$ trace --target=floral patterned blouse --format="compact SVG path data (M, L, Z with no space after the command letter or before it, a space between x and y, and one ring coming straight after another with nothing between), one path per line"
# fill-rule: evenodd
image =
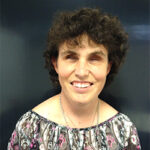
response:
M121 113L116 114L116 115L104 122L92 127L78 129L76 128L69 128L65 126L61 125L49 120L30 110L22 116L16 125L16 127L12 134L12 135L8 144L8 150L141 150L140 142L139 139L136 128L127 116Z

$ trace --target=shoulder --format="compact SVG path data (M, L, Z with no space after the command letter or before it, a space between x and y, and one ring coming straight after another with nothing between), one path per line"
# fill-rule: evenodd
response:
M119 113L117 110L107 103L105 101L101 100L100 101L100 121L103 122L115 116L115 115Z
M35 138L39 133L42 124L43 128L46 124L45 120L44 122L44 119L42 123L42 118L37 114L29 110L29 111L22 115L16 124L16 126L9 140L8 145L8 149L31 149L35 143L34 143L36 139Z
M38 116L35 114L31 112L33 111L29 111L27 112L21 116L19 120L17 121L16 126L14 130L8 143L8 149L18 149L20 146L21 150L24 146L24 149L30 149L31 138L32 139L33 139L37 129L39 120ZM20 144L21 142L21 146Z
M31 127L35 128L36 127L38 122L39 122L40 119L38 115L34 113L30 110L28 111L20 117L21 118L17 121L16 125L16 129L19 133L21 131L22 132L23 131L25 133L29 131L27 130Z
M102 99L100 103L101 105L100 112L102 121L106 121L113 118L113 121L118 122L118 124L120 124L130 127L134 125L134 124L131 120L127 115L120 112L104 101Z
M45 118L52 121L57 122L59 121L55 119L61 118L60 117L61 113L60 111L59 104L58 98L59 100L59 95L56 95L46 100L32 109L32 111Z
M56 103L55 99L57 98L55 96L51 98L46 100L32 109L33 110L30 110L23 114L17 122L16 127L16 128L20 130L20 129L25 128L23 129L28 129L25 127L29 127L29 125L33 127L34 128L41 119L44 118L48 119L50 115L51 114L55 114L56 111L57 113L57 107L55 103Z
M112 117L111 123L112 129L114 132L115 136L122 147L128 149L141 149L140 140L139 138L137 129L135 125L128 116L124 114L119 112L113 119Z
M104 122L110 127L109 129L114 135L115 133L115 139L116 137L119 143L122 148L131 149L136 149L138 146L139 150L141 147L139 138L137 129L135 125L127 115L117 111L117 110L108 104L103 101L101 101L101 105L103 106L101 111L103 111L103 115L102 117Z

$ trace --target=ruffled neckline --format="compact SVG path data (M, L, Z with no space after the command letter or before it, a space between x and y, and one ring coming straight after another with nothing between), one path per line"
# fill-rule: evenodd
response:
M56 126L61 127L59 128L63 128L66 129L64 128L68 129L81 131L79 130L87 130L102 126L105 124L106 124L114 119L120 115L122 114L120 112L116 112L118 113L116 114L110 118L102 122L97 125L89 126L91 127L79 128L74 128L68 127L64 125L62 125L58 123L48 119L45 117L32 110L30 110L28 111L35 115L39 117L41 119L48 123L53 124Z

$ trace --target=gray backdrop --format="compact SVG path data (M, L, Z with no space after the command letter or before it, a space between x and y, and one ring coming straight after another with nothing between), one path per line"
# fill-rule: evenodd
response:
M48 73L44 68L44 60L42 56L46 43L47 33L51 23L52 16L56 11L72 9L83 7L101 7L103 10L118 16L121 20L129 34L130 39L130 49L126 61L112 85L109 88L105 89L101 96L106 101L122 112L128 115L135 124L138 130L143 150L147 150L150 149L149 143L150 141L150 91L150 67L149 62L150 52L150 14L149 7L150 5L148 0L67 0L1 0L0 3L0 149L5 150L9 139L17 121L21 115L42 101L58 92L51 84L49 80Z

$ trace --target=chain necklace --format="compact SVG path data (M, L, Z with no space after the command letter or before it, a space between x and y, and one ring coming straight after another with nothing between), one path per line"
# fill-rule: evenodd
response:
M59 98L59 101L61 109L63 116L64 119L67 126L68 128L69 126L69 124L66 117L64 110L62 106L61 99L61 95ZM99 108L100 102L99 101L101 100L98 100L97 108L93 119L92 122L92 126L93 124L95 119L96 113L97 111L97 125L98 127L99 119ZM70 118L71 117L67 116L68 118L74 126L76 126Z

